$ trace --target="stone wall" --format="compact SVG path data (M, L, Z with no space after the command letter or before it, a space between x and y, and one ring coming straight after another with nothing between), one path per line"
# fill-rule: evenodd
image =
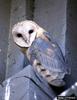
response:
M8 42L9 29L9 25L10 11L10 0L0 0L0 84L5 78L5 72L6 68L7 56Z
M25 20L26 16L26 10L25 6L26 8L25 4L26 6L26 1L24 0L12 0L11 3L11 7L10 11L11 9L10 16L10 26L9 39L8 52L7 61L6 76L7 77L9 77L20 71L22 68L23 70L24 62L24 58L23 54L22 54L14 43L12 38L11 31L14 24L20 21Z
M43 0L35 0L35 7L34 16L34 20L40 25L46 29L47 31L51 33L51 35L57 42L61 48L65 56L65 41L66 27L66 14L67 4L67 0L45 0L47 1Z
M71 74L69 78L68 77L67 82L68 86L72 84L77 81L77 0L68 0L67 11L67 25L66 40L66 53L67 51L66 56L69 68L70 66L71 68Z

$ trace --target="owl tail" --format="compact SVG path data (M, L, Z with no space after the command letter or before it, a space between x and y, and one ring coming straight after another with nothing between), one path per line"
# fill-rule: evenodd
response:
M65 84L64 80L60 79L56 79L51 81L50 80L49 84L57 87L61 87L65 85Z

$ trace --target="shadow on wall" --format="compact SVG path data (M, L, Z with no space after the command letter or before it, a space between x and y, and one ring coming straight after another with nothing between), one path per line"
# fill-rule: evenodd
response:
M66 52L67 52L66 56L69 68L70 66L71 68L71 74L69 78L66 78L67 80L66 79L67 83L67 87L69 87L69 85L73 84L76 80L77 82L77 0L68 0L67 9L67 24L66 39Z
M8 43L9 30L9 26L10 12L10 0L0 0L0 83L5 79L6 65L7 60L6 62L7 59L7 55Z

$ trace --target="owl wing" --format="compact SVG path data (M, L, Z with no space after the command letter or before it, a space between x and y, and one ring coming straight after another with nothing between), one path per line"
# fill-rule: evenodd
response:
M56 54L60 59L62 61L66 72L69 74L71 73L71 70L69 66L67 65L66 60L63 54L61 49L57 43L51 35L52 34L48 32L44 32L44 35L48 38L52 45L53 42L56 46L57 44L56 53Z
M44 39L39 38L35 40L30 48L31 50L31 55L35 57L40 63L40 64L50 71L53 72L60 72L67 73L67 69L66 68L64 59L61 51L57 44L51 41L51 42L43 40Z

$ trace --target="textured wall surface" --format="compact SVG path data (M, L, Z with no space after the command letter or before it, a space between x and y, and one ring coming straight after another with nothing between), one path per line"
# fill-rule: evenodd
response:
M60 46L64 54L65 54L65 40L66 26L66 12L67 0L45 0L47 1L43 0L35 0L35 6L34 19L38 24L39 22L39 26L40 25L46 29L47 31L51 32L52 37L53 36Z
M68 0L67 15L67 25L66 40L66 48L67 52L66 56L68 61L68 66L72 67L71 68L71 74L69 78L67 80L68 86L72 84L76 81L77 81L77 0ZM69 79L69 83L68 81Z
M40 76L39 74L34 71L33 67L29 65L29 66L26 67L22 70L8 79L3 82L1 87L1 84L0 87L0 100L7 100L5 99L12 100L54 100L52 99L56 96L54 92L50 87L46 81L41 77Z
M2 82L4 80L5 76L6 63L7 59L6 61L7 56L8 42L9 29L9 25L10 11L10 4L9 0L0 0L0 82Z
M24 14L26 14L25 3L26 5L25 0L12 0L11 3L11 7L10 11L11 9L10 16L10 27L9 40L8 53L7 62L6 77L7 77L11 76L19 71L23 68L24 61L24 57L23 54L22 54L14 43L12 38L11 31L12 28L14 24L22 20L24 20L26 15Z

